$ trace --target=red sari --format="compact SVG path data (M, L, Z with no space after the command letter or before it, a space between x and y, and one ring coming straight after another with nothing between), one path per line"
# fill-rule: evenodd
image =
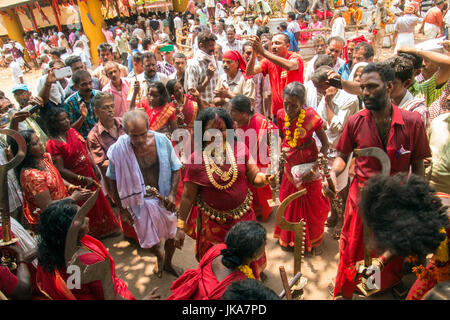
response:
M245 201L249 190L246 175L246 166L249 156L248 150L242 142L236 142L234 150L234 155L237 160L238 177L232 186L225 190L221 190L217 189L212 185L207 176L204 161L202 155L198 155L202 160L202 164L194 164L195 152L191 154L190 160L185 168L184 183L189 182L198 185L198 196L211 207L216 210L229 211L238 207ZM216 244L223 243L227 232L236 224L241 221L256 221L255 213L251 207L241 218L236 220L229 218L223 223L219 223L210 219L207 214L200 209L197 205L194 205L190 213L185 229L187 234L191 237L196 240L195 254L198 261L201 260L210 247ZM251 264L255 277L258 279L260 274L264 269L266 265L266 257L264 253L264 256ZM229 170L231 164L226 164L220 168L225 171ZM213 175L214 179L219 183L220 179L214 172ZM240 160L245 160L244 164L239 164Z
M31 168L27 168L22 171L20 175L20 182L23 194L23 212L32 230L35 231L42 210L37 205L35 202L35 196L47 190L49 191L52 200L60 200L70 196L61 176L51 159L50 154L46 153L44 155L43 161L48 171L42 171L38 169Z
M303 45L305 45L311 37L311 33L309 32L301 32L299 36L299 42ZM299 24L301 30L309 28L306 22L301 23L303 24Z
M55 270L51 273L47 272L38 264L36 279L39 289L48 299L55 300L104 300L103 290L100 279L86 284L81 284L81 289L74 289L70 290L67 286L67 279L69 276L66 272L65 268L60 270ZM115 293L128 300L136 300L129 291L125 282L115 275L115 266L114 261L108 251L101 242L87 235L80 240L82 246L92 252L80 255L79 258L81 262L87 265L92 265L103 261L109 258L111 265L111 270Z
M303 218L305 222L305 239L306 249L310 251L321 243L323 239L325 220L326 222L330 207L329 199L322 194L322 182L320 178L314 181L302 183L302 187L306 188L307 193L301 197L291 202L286 209L284 216L287 221L292 222L298 222ZM316 161L318 157L318 150L315 141L312 136L314 132L322 129L323 121L313 108L307 107L303 127L305 130L304 134L299 137L296 148L291 148L284 137L283 146L290 148L285 166L279 194L280 202L299 189L295 186L291 172L291 168L296 165L304 163L308 163ZM279 239L279 243L284 247L294 247L294 232L283 230L277 224L275 227L274 237ZM277 119L282 126L284 135L286 130L284 126L284 110L280 110ZM297 118L291 120L291 125L289 129L293 135L296 128Z
M235 271L219 282L213 272L211 267L213 260L221 254L221 250L226 249L226 245L222 243L212 246L206 253L201 260L197 269L189 269L185 271L185 273L172 283L171 289L172 293L166 300L220 300L222 297L228 286L237 281L243 280L247 278L241 271Z
M175 108L172 103L167 103L163 106L159 107L149 107L148 100L144 99L146 100L142 100L138 107L143 108L147 114L149 119L149 130L160 132L164 133L169 131L169 122L176 121L176 117Z
M257 165L260 170L263 169L264 173L268 166L267 164L262 164L259 155L259 148L267 146L267 133L268 125L266 119L262 114L255 113L247 123L238 128L242 129L244 134L251 129L255 130L257 137L257 143L250 146L251 140L249 139L245 139L245 143L253 158L257 161ZM268 185L262 188L256 188L249 185L250 190L253 194L253 202L252 206L256 216L262 216L263 222L266 222L272 211L272 206L271 208L266 200L272 199L272 194L270 186ZM279 128L271 122L273 130ZM261 141L265 139L264 143ZM242 138L241 141L244 141Z
M92 165L93 165L88 151L85 139L74 129L70 128L67 133L66 142L54 140L48 140L47 147L47 151L51 154L53 158L62 158L64 162L64 167L76 174L89 177L97 181ZM111 207L102 190L100 190L97 201L86 217L90 218L89 225L89 235L99 238L107 236L118 231L120 227ZM71 181L67 179L70 183L79 184L79 181ZM95 191L95 186L90 189Z

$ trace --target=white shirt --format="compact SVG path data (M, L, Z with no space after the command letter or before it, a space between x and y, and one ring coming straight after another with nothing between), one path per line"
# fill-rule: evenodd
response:
M449 9L444 17L444 21L446 25L446 27L450 27L450 11Z
M338 57L335 65L333 68L335 72L339 72L339 70L344 64L345 66L345 60L342 59Z
M242 54L242 42L239 40L235 39L233 43L230 44L228 41L225 41L222 46L222 52L224 53L227 51L232 50L236 50L240 53Z
M346 22L344 18L342 17L338 17L333 23L332 27L331 36L331 37L336 36L338 36L344 39L345 41L345 32Z
M50 91L49 100L56 104L60 104L60 103L64 102L65 92L64 94L64 89L60 83L61 82L57 81L51 85ZM46 74L38 79L36 89L38 93L40 92L45 85L45 83L47 79L48 74ZM70 80L66 77L66 81Z
M317 53L307 64L305 70L304 77L304 81L306 82L311 79L311 77L314 71L314 64L318 57Z
M183 25L182 20L181 18L177 16L177 17L174 18L174 25L176 30L181 29L182 29Z
M12 61L9 66L14 84L21 83L20 78L21 76L24 80L24 75L20 65L18 62L14 61Z
M297 21L293 20L294 21L289 22L287 26L287 31L288 31L294 34L297 32L299 32L301 30L299 24L298 25Z

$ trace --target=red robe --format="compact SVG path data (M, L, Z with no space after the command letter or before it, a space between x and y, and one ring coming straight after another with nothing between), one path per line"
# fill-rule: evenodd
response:
M69 290L66 284L68 276L65 270L55 270L51 273L46 272L42 267L38 265L36 279L40 291L52 300L104 300L103 290L100 279L86 284L81 284L81 288ZM87 265L91 265L109 259L111 264L111 270L114 286L115 293L128 300L136 300L129 291L124 281L115 276L115 266L114 261L107 250L100 241L87 235L80 240L83 246L91 251L91 253L86 253L79 256L80 261Z
M202 159L202 164L195 164L195 153L192 153L189 161L185 168L184 183L189 182L198 185L198 193L204 201L211 207L217 210L225 211L237 208L244 202L248 192L248 183L246 175L246 164L249 158L249 154L245 145L241 142L235 142L234 154L237 161L238 177L232 186L225 190L220 190L215 188L208 179L202 155L196 155ZM236 220L230 218L224 223L219 223L210 219L197 205L194 205L189 216L186 226L186 231L189 236L196 240L195 254L199 262L211 246L216 244L223 243L227 232L236 224L241 221L256 220L255 213L251 207L241 218ZM251 264L255 276L257 279L266 265L266 257L264 253L264 256ZM216 174L212 173L214 178L220 184L225 185ZM220 168L225 171L229 170L231 164L226 164Z
M147 100L142 100L138 107L143 108L147 114L149 119L149 130L160 132L168 132L168 127L170 122L176 121L175 107L171 103L167 103L163 106L159 107L150 107Z
M76 174L89 177L97 181L93 168L93 164L87 148L85 139L74 129L70 128L67 133L67 138L66 143L61 141L53 140L48 140L47 147L47 151L51 154L53 159L58 158L62 158L66 169L70 170ZM120 226L113 212L111 207L102 190L100 190L96 203L86 216L90 219L89 224L89 234L97 238L101 238L118 231ZM67 179L70 183L79 185L79 181L71 181ZM95 190L96 187L92 187L91 190Z
M221 250L225 249L226 245L224 243L215 245L208 250L201 260L197 269L189 269L185 271L185 273L172 283L171 289L172 293L166 300L220 300L223 294L231 283L248 278L240 271L235 271L219 282L212 272L211 265L213 260L220 255Z
M321 178L316 180L302 184L302 188L306 188L307 193L301 197L291 202L287 208L284 215L286 220L290 222L298 222L303 218L305 222L305 240L306 248L309 252L314 247L319 246L323 239L324 227L329 211L330 207L329 199L323 195ZM291 148L284 137L283 146L290 148L285 166L281 184L279 197L281 201L299 190L295 185L291 172L291 168L296 165L303 163L308 163L316 161L318 157L318 149L312 136L314 132L322 129L323 121L313 108L310 107L306 109L304 121L302 126L305 130L298 140L296 148ZM294 240L295 236L294 232L283 230L277 225L275 227L274 237L279 239L279 242L283 247L294 246ZM280 110L277 116L278 123L282 125L284 136L286 131L284 124L284 110ZM290 121L290 130L293 138L296 127L297 118Z
M378 147L386 151L391 163L391 175L401 172L409 172L412 160L420 160L431 156L423 121L418 113L402 110L393 105L392 121L386 150L382 145L374 118L369 110L365 109L350 117L345 125L336 148L341 154L349 154L356 148ZM356 157L355 166L355 176L351 183L345 209L344 220L339 247L340 257L336 279L334 295L342 294L345 298L350 298L357 289L354 283L348 280L345 273L345 269L359 261L364 260L364 248L363 225L358 206L361 188L371 176L380 172L381 166L378 160L373 157ZM381 272L381 290L388 288L399 282L402 277L403 257L397 257L390 261ZM379 252L373 251L371 257L379 257Z
M250 130L255 130L257 137L256 143L250 139L242 137L241 141L245 142L246 146L251 154L253 159L255 159L259 168L265 171L269 165L261 163L261 158L259 155L259 149L267 147L267 120L263 115L256 113L251 118L249 122L239 127L244 135ZM248 186L253 194L253 209L255 212L256 216L262 216L263 222L266 222L272 211L272 206L271 208L266 200L272 199L272 194L270 186L268 185L262 188L256 188L250 185ZM274 130L279 128L275 124L271 123ZM269 159L269 155L267 152L267 159Z

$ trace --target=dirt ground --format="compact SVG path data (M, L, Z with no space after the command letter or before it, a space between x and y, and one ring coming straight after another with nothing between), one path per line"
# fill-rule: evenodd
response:
M164 272L161 279L157 278L152 271L155 266L156 258L147 251L140 248L138 244L129 242L121 235L116 237L102 240L115 261L116 274L126 282L131 292L137 299L141 299L154 287L159 287L159 291L163 300L169 296L171 283L177 278ZM332 239L331 235L325 227L324 243L324 250L323 255L305 258L302 265L303 276L307 278L307 284L304 290L304 300L328 300L332 299L329 293L328 287L335 277L339 258L338 249L338 241ZM267 266L265 273L268 277L264 284L278 293L283 290L279 272L279 266L284 266L289 279L293 276L293 253L282 251L273 236L275 221L274 211L268 221L262 225L267 229L267 245L266 249L267 259ZM186 236L185 247L181 250L176 250L173 261L175 265L182 267L183 269L196 268L198 264L194 256L194 241ZM6 96L15 102L11 90L13 86L9 69L0 69L0 90L4 91ZM34 70L25 74L26 83L35 95L36 93L36 83L41 74L41 70ZM393 54L393 48L383 48L381 55L377 60L383 60ZM373 299L396 299L389 290L388 292L371 298ZM411 285L414 277L410 275L403 280L407 287ZM420 42L423 38L416 36L416 43ZM304 54L309 58L311 53L305 50Z

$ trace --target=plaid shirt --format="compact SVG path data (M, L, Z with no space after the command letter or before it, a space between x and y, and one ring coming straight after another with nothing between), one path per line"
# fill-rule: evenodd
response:
M213 92L217 85L219 77L219 72L217 67L217 63L214 57L211 57L201 50L198 50L196 54L193 59L189 60L186 68L185 75L185 79L184 88L187 93L190 88L198 89L206 78L206 72L210 63L216 66L216 70L213 76L206 86L204 90L200 93L201 99L207 103L207 104L211 104L214 96Z
M82 97L79 94L79 92L76 92L66 99L64 106L66 112L71 124L75 123L79 119L81 115L79 109L80 111L80 105L85 102L88 111L86 120L83 123L78 132L86 139L90 131L95 125L97 121L95 117L94 110L92 104L92 99L99 91L93 89L92 94L90 101L84 101Z
M175 72L176 72L175 68L172 65L165 61L158 61L157 64L157 72L162 73L168 76L169 76Z

